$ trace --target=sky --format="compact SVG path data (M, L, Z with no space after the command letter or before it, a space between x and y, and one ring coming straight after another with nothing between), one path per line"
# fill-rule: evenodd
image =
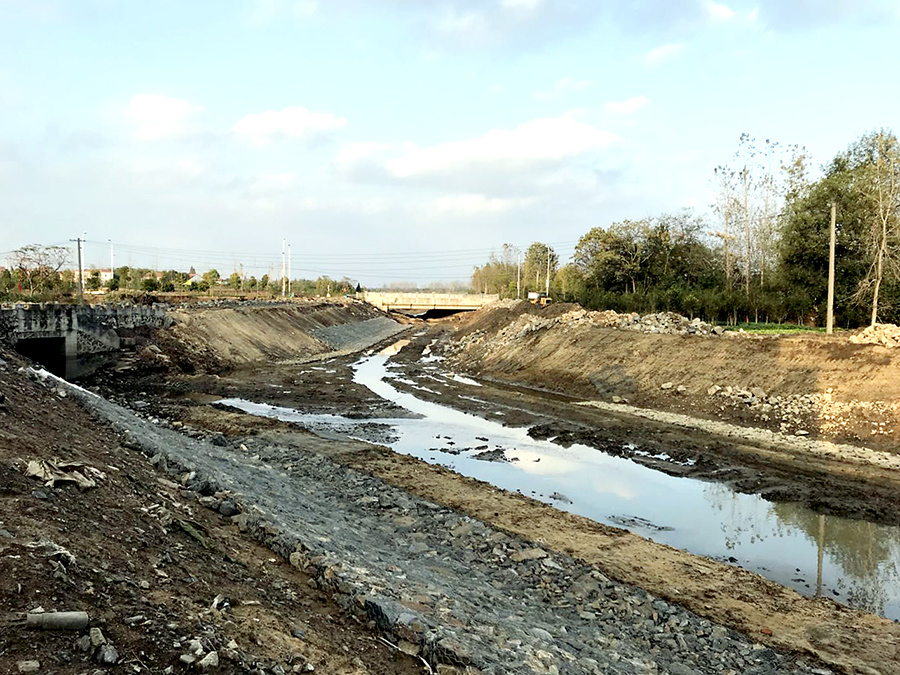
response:
M893 127L900 105L895 69L900 2L881 0L190 0L0 0L0 259L23 244L66 245L84 235L86 265L109 266L111 244L117 265L279 275L283 241L290 245L293 277L347 276L370 287L400 281L420 283L467 281L474 267L507 242L524 249L533 241L549 242L566 262L581 235L594 227L691 208L708 213L714 167L731 162L742 133L804 147L819 166L868 130Z

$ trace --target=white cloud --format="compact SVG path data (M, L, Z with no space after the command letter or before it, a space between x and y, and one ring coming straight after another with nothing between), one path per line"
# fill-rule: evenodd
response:
M347 119L328 113L322 113L310 111L300 105L277 111L266 111L262 113L248 115L239 120L232 128L233 132L246 136L257 144L265 144L278 137L297 138L304 138L339 129L347 124Z
M356 143L347 143L341 146L335 157L335 163L343 166L354 165L372 157L373 155L390 147L389 145L383 143L373 142L358 142Z
M266 173L262 174L255 179L251 186L251 190L255 192L280 192L288 190L297 183L298 177L296 173L285 172L283 173Z
M194 105L185 100L173 98L152 94L137 94L130 99L126 112L129 119L138 125L134 135L137 139L147 141L156 140L175 135L183 131L186 118L193 112L201 111L202 107Z
M534 98L541 100L548 100L556 98L566 93L586 90L594 86L594 82L586 80L577 80L568 76L561 78L549 91L534 92Z
M650 101L647 97L641 95L622 101L610 101L605 104L605 108L609 113L622 115L632 113L646 106Z
M705 6L710 17L715 21L727 21L735 16L735 11L725 4L717 3L711 0Z
M655 66L679 54L683 50L684 45L680 43L672 43L659 46L647 52L644 57L645 64L649 66Z
M434 210L442 214L461 215L493 214L505 212L514 209L526 206L534 200L525 198L513 199L487 197L480 194L467 193L442 196L434 200L432 206Z
M614 134L564 116L557 118L537 119L523 124L511 130L493 130L480 137L462 141L451 142L423 148L408 144L404 155L386 162L385 166L390 173L399 178L463 169L475 165L503 164L520 167L545 162L556 162L594 150L607 147L617 140Z

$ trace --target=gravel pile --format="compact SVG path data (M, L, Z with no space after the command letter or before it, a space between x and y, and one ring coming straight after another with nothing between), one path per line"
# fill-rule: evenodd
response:
M328 458L254 438L241 443L218 439L216 443L190 438L137 417L134 413L70 385L48 381L49 386L62 386L127 438L126 444L152 457L154 463L203 496L226 492L229 502L207 504L212 508L238 510L235 521L293 563L311 573L316 583L361 620L373 622L387 637L444 673L673 673L679 675L726 672L765 675L779 673L828 673L695 615L635 587L613 581L589 565L496 530L455 511L412 496L369 475L340 466Z

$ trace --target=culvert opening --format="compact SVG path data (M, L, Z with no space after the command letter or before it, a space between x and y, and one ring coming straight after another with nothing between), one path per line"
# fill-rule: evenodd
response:
M66 362L65 337L47 337L45 338L30 338L19 341L14 348L18 353L38 363L52 373L60 377L66 377Z

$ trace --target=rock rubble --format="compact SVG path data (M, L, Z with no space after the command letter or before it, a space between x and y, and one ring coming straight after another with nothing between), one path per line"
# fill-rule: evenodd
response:
M643 315L632 313L620 314L612 310L600 311L593 311L578 309L556 316L545 316L530 314L522 314L514 321L497 332L476 331L447 346L448 351L462 351L489 338L492 346L507 344L520 340L535 332L553 329L566 329L583 326L611 328L649 334L693 335L730 335L720 326L714 326L704 322L698 318L691 319L675 313L667 312Z
M875 344L890 348L894 348L900 346L900 326L892 324L878 324L868 327L849 338L850 342L856 344Z
M127 437L126 444L149 455L166 457L165 467L183 485L202 494L227 491L240 509L233 521L308 573L348 611L381 631L386 637L445 673L656 673L733 672L766 674L815 671L812 665L712 623L640 589L614 581L587 564L494 529L453 510L412 496L365 473L342 467L326 457L273 445L261 438L215 444L190 438L139 419L128 411L74 387L70 393ZM208 504L220 509L222 501Z

